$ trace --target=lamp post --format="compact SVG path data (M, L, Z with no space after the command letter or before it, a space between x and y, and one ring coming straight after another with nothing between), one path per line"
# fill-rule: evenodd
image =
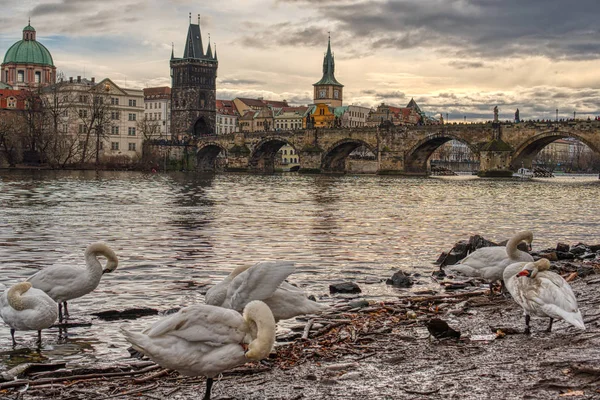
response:
M449 117L447 112L446 114L446 120L448 124L449 122Z
M576 111L574 111L573 114L573 118L575 121L576 117Z
M556 122L558 122L558 107L556 110Z

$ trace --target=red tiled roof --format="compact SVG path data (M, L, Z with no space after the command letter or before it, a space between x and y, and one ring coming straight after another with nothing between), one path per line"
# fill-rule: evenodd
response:
M274 108L278 108L289 107L287 101L279 101L265 100L257 99L241 98L237 98L245 104L251 107L257 107L270 106Z
M170 98L171 92L171 88L169 87L153 87L151 88L145 88L143 89L144 97L147 98Z
M20 90L4 89L0 89L0 109L6 109L10 110L12 109L21 110L25 110L25 93ZM8 98L13 97L17 100L16 104L16 108L8 108Z
M216 100L216 108L217 112L221 114L226 115L238 116L238 113L234 104L232 100Z

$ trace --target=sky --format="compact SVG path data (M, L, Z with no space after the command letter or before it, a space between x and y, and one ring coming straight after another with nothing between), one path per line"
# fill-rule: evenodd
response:
M430 115L448 114L450 121L492 120L494 106L498 106L501 119L512 119L518 107L522 119L554 119L558 108L560 118L600 116L600 2L596 0L382 0L365 1L345 0L232 0L228 1L148 0L0 0L0 56L20 37L29 17L39 40L50 50L58 71L67 76L109 78L122 87L139 88L170 85L169 60L173 43L176 57L182 57L191 12L195 24L200 13L203 44L216 43L219 62L216 98L255 97L287 101L295 105L312 104L313 84L320 79L329 32L336 65L335 76L344 86L344 103L373 107L383 103L403 107L413 98Z

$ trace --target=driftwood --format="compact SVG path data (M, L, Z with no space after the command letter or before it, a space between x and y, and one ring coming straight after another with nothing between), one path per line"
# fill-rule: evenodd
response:
M124 372L101 373L82 375L75 375L53 378L44 378L32 380L28 379L22 379L4 383L0 383L0 390L3 389L24 386L32 386L53 383L57 383L74 380L88 380L102 378L116 377L137 375L152 371L161 368L159 365L153 365L140 370Z
M58 369L65 368L66 363L25 363L17 366L11 369L0 374L0 378L4 381L11 381L19 376L26 375L32 372L47 371L54 371Z
M310 332L310 330L314 322L314 319L312 319L308 321L305 327L302 335L301 338L302 339L307 340Z

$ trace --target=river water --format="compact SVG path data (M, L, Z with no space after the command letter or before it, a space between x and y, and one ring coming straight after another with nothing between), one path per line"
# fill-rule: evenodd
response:
M558 242L600 244L598 203L600 186L597 176L522 180L491 180L468 176L436 178L409 178L380 176L272 175L227 174L216 175L174 174L147 174L134 172L52 171L0 171L0 283L10 285L51 264L84 265L83 254L86 245L101 240L111 245L121 261L115 273L105 275L95 292L70 302L71 321L93 323L90 327L71 328L67 342L58 342L56 328L44 332L42 352L34 351L36 332L17 332L18 347L12 349L8 327L0 322L0 370L29 360L67 361L79 364L119 360L127 357L127 345L118 330L119 325L138 330L156 320L156 316L130 321L102 321L89 314L93 312L147 306L161 310L202 302L207 285L222 279L235 266L265 260L296 260L297 270L290 280L328 303L328 284L347 280L358 282L367 298L387 297L402 293L380 282L399 269L423 272L418 290L433 286L428 277L439 254L457 241L478 233L497 242L511 236L516 230L531 229L534 233L534 250L554 246Z

